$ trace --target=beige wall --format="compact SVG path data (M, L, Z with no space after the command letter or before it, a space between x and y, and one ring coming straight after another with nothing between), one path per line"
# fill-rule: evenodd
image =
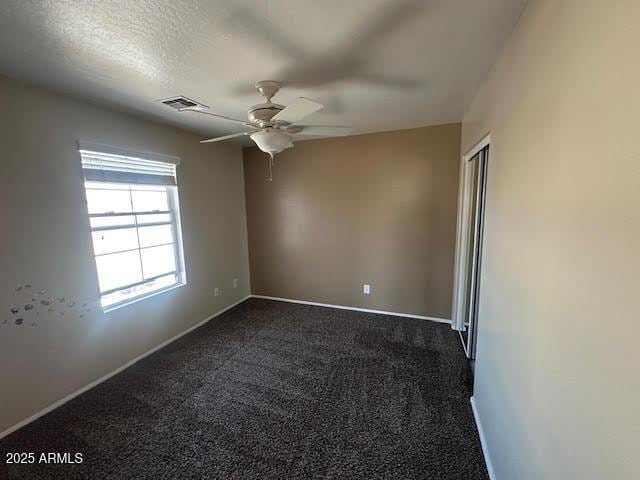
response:
M478 408L498 480L603 479L629 480L640 478L640 375L638 295L640 291L640 180L640 64L638 60L640 4L637 0L531 0L494 69L465 116L463 127L463 153L490 130L492 140L490 162L475 391Z
M273 183L266 181L266 155L255 148L244 149L245 177L251 272L253 293L257 294L446 318L450 318L460 138L460 124L431 127L330 139L302 141L276 157ZM363 283L371 284L371 296L363 295Z
M248 263L241 149L236 145L202 146L195 135L88 104L55 95L0 77L0 135L2 150L0 166L0 252L1 256L0 303L0 432L206 318L249 293ZM182 157L178 177L184 247L188 285L106 314L95 309L81 317L68 311L64 317L48 316L46 312L32 319L25 315L25 325L18 327L13 324L9 308L20 300L13 292L17 285L29 283L54 295L89 303L100 298L89 232L79 155L76 144L79 139L137 150L164 153ZM215 285L223 289L220 297L212 296ZM239 289L232 289L233 277L239 278ZM32 320L38 323L37 327L28 326Z

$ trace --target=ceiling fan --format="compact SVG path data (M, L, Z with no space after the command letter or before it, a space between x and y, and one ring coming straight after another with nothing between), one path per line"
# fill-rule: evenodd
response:
M272 181L272 170L274 156L286 149L293 147L293 139L300 135L319 136L345 136L351 132L352 127L338 126L301 125L297 123L323 107L323 105L304 97L299 97L287 106L271 102L271 98L281 89L281 84L276 81L267 80L257 82L254 87L265 97L266 101L251 107L247 112L248 122L208 112L200 108L189 107L181 109L181 111L192 111L212 116L244 126L248 131L202 140L201 143L208 143L222 141L236 137L249 136L256 144L258 148L269 155L269 180Z

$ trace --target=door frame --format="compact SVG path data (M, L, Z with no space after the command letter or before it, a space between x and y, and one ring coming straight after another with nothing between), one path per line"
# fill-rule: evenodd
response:
M465 289L468 279L467 265L471 254L469 236L470 230L474 225L474 219L470 218L472 187L472 173L469 161L491 143L491 133L486 135L461 157L458 203L457 228L454 270L454 282L452 306L452 328L460 332L465 331L465 307ZM462 342L467 356L471 353Z

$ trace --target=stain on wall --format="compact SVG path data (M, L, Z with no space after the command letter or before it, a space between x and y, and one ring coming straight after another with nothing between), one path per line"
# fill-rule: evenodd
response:
M82 308L76 308L77 302L72 300L67 301L67 296L56 297L52 295L45 289L34 290L31 284L17 285L12 294L13 304L8 309L12 322L6 319L0 322L0 325L10 325L19 326L28 325L32 327L37 327L39 322L50 321L58 317L74 314L81 318L92 312L97 312L102 313L100 299L86 299L81 302Z

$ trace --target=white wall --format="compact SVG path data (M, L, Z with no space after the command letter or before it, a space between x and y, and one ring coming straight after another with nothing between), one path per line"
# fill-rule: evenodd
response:
M638 295L640 291L640 105L640 3L636 0L531 0L493 70L465 116L462 135L463 153L488 132L492 132L475 390L475 397L498 480L605 479L628 480L640 478L640 375Z
M0 286L0 433L8 428L249 294L249 281L242 157L241 147L231 144L200 145L196 135L89 104L56 95L0 77L0 139L2 159L0 163L0 245L1 261ZM23 326L16 326L9 310L12 305L22 305L23 296L13 294L16 286L28 283L36 290L43 289L56 297L63 296L81 303L99 300L99 292L91 244L77 143L78 139L136 150L171 154L182 158L178 178L184 247L188 285L106 314L95 308L80 318L77 307L61 317L43 312L38 316L20 313L25 320ZM223 289L220 297L212 296L215 285ZM239 278L239 289L232 289L232 278Z

